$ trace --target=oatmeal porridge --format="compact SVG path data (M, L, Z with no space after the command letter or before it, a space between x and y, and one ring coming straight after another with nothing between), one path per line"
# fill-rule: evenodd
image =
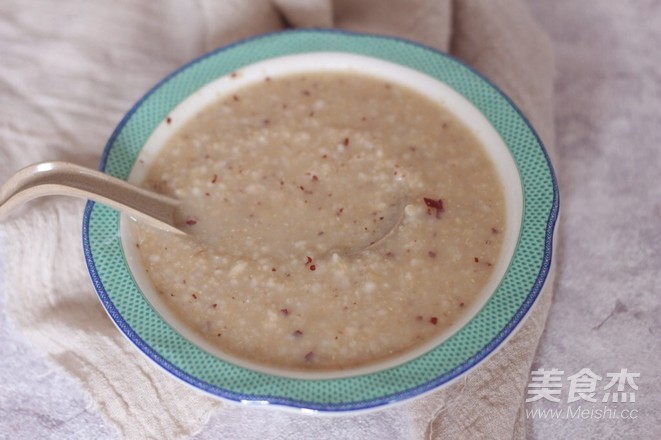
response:
M505 221L503 190L495 169L477 138L444 107L409 89L374 78L351 73L312 73L269 78L238 90L210 105L185 124L167 143L151 165L143 186L177 198L182 202L176 222L189 236L166 234L137 224L135 244L158 295L179 320L222 351L247 360L277 367L310 370L348 369L402 354L434 338L460 318L488 281L500 252Z

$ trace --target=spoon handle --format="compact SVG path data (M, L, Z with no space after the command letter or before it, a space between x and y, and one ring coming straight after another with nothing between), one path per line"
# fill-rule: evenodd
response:
M185 234L174 226L174 212L180 201L175 199L140 188L102 172L66 162L54 161L30 165L14 174L0 189L0 219L7 215L17 205L38 197L50 195L65 195L94 200L160 229L181 234Z

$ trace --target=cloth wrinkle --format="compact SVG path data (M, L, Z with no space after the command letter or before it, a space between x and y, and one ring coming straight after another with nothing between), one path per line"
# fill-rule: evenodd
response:
M333 20L334 14L332 0L272 0L273 7L277 11L286 27L329 28L333 26Z

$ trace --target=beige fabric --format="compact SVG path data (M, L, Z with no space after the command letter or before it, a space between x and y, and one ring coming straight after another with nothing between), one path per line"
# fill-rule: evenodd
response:
M490 78L517 102L550 148L553 144L551 101L553 64L550 45L518 0L360 0L253 0L136 2L132 1L110 2L4 0L0 6L0 38L3 54L0 76L0 182L27 163L52 159L70 160L95 168L104 143L123 113L154 83L177 66L213 48L247 36L291 26L335 26L353 30L401 36L454 53ZM100 305L88 278L81 249L80 230L83 202L74 200L37 200L16 219L0 225L0 246L6 302L12 320L25 335L88 390L95 405L124 438L184 438L200 430L209 416L225 405L185 387L146 360L115 328ZM479 368L445 388L398 407L410 424L411 438L524 438L523 399L530 366L552 298L548 288L523 326L506 345ZM258 409L244 409L259 418Z

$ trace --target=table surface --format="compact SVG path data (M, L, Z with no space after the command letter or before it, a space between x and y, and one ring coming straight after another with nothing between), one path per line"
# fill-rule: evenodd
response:
M566 388L559 403L544 399L528 404L527 436L542 439L589 438L661 438L661 312L659 270L661 263L661 87L661 3L654 0L618 2L559 0L529 0L534 15L554 41L557 68L555 113L558 155L556 166L561 189L561 212L556 293L548 322L532 370L561 369L565 384L585 367L603 378L594 397L601 398L612 375L623 370L639 374L635 379L636 402L616 403L581 399L570 403ZM29 344L7 318L4 299L0 294L0 438L117 438L116 431L88 406L87 398L79 385ZM216 438L221 429L225 438L303 438L300 419L292 417L283 422L275 412L268 412L258 420L245 420L238 406L231 405L216 414L196 439ZM397 410L387 410L349 419L329 421L329 435L368 438L407 438ZM531 411L560 409L558 418Z

